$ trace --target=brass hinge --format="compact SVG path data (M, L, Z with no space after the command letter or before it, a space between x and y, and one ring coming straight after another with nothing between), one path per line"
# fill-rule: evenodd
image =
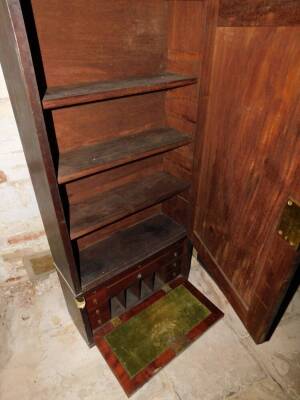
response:
M285 240L293 247L298 250L300 243L300 205L293 200L289 199L283 211L277 230L279 235Z
M86 302L84 297L78 297L80 298L75 298L75 300L77 308L82 309L84 309L86 305Z

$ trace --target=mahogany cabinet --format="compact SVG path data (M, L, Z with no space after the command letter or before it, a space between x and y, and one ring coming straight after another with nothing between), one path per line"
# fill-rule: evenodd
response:
M197 249L199 259L224 292L257 344L266 340L283 299L296 270L299 258L300 146L299 121L300 67L300 1L218 0L181 1L95 0L0 0L1 60L32 180L52 253L70 314L88 344L93 345L93 332L106 321L136 304L178 275L188 278L192 245Z

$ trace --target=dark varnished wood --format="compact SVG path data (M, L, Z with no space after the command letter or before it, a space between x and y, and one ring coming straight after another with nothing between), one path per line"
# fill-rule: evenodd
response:
M138 1L116 0L112 1L102 0L76 0L76 3L72 0L48 0L46 8L43 1L36 0L31 1L40 48L47 87L57 87L102 81L120 80L130 77L142 77L153 76L165 71L166 62L168 2L164 1Z
M58 274L59 279L68 310L73 321L79 332L87 343L90 346L94 345L94 339L88 314L86 308L82 309L78 309L76 302L76 298L70 290L64 279ZM82 300L82 296L80 296L78 300Z
M86 303L86 308L93 331L100 327L104 323L115 316L121 314L149 296L155 291L160 289L163 285L173 279L180 274L185 275L187 268L189 270L190 260L185 259L187 246L187 239L181 239L174 244L164 248L153 255L146 257L149 253L145 252L146 259L141 257L142 261L124 268L124 257L120 254L119 261L119 268L113 268L106 271L102 269L100 263L96 279L86 288L90 291L85 295ZM97 285L93 290L89 289ZM115 262L112 267L116 267ZM118 259L114 257L114 261ZM161 279L157 279L160 275Z
M59 153L63 153L83 147L100 143L124 136L131 135L156 128L167 127L164 108L165 100L165 91L151 93L138 95L74 106L57 109L51 112L54 130L50 133L56 138Z
M291 26L300 25L300 4L299 0L220 0L218 24L220 26Z
M162 128L138 133L133 135L117 137L112 140L90 146L83 147L79 149L64 153L60 155L58 174L58 182L63 183L85 176L89 174L101 171L145 157L172 149L181 146L190 142L190 137L170 128Z
M89 1L49 0L46 7L40 0L21 2L22 12L18 0L1 0L1 57L25 153L51 249L58 269L72 295L65 296L70 313L90 343L90 326L84 312L76 312L73 301L83 290L77 256L122 232L130 230L162 212L187 229L202 261L226 294L256 342L264 341L297 265L295 251L275 232L282 210L289 195L299 201L299 98L299 2L291 0L247 0L159 1L93 0ZM181 258L180 273L188 276L191 250L187 240ZM96 148L101 161L94 170L90 157ZM103 297L102 311L105 319L110 317L107 299ZM125 268L122 277L126 283L133 271ZM170 278L169 266L165 264L162 277ZM73 243L66 226L70 216ZM124 262L131 259L124 246ZM88 319L99 327L95 314ZM47 88L44 111L40 106ZM175 140L175 131L185 136ZM66 164L70 171L61 173ZM153 143L156 134L158 142Z
M249 331L258 343L267 337L267 327L275 317L277 307L275 299L281 298L284 291L284 282L288 282L294 271L290 249L278 239L276 230L282 209L289 196L299 199L299 187L296 183L299 166L300 143L296 128L291 128L291 121L296 111L299 95L300 75L298 66L300 62L300 28L251 27L247 28L217 28L206 128L203 140L200 166L198 179L199 187L194 228L195 241L201 258L210 258L207 267L232 302ZM286 276L281 281L269 277ZM226 101L220 97L226 95Z
M96 285L116 274L140 262L183 238L186 234L184 228L167 217L161 214L146 220L141 223L127 229L116 233L110 237L91 246L80 252L80 267L83 287L86 289Z
M162 209L161 204L162 203L149 207L141 211L137 212L118 221L108 225L104 227L99 230L93 232L86 236L81 237L77 240L77 244L80 250L84 249L92 244L111 236L114 233L127 228L133 225L160 213L161 213Z
M0 0L0 7L0 43L1 61L5 76L9 93L31 177L54 261L73 292L81 293L80 281L75 263L63 212L62 203L58 189L45 126L40 102L38 89L34 73L30 51L27 39L20 5L17 0Z
M100 193L85 199L81 202L71 205L70 210L70 222L71 238L74 239L90 232L128 215L132 214L140 210L160 202L182 191L187 188L188 184L164 172L161 172L156 174L148 176L141 180L132 182L115 188L109 191Z
M98 193L109 191L136 180L141 180L163 170L162 157L156 157L119 167L98 176L93 176L68 184L58 192L54 169L60 154L89 145L96 145L115 138L142 133L148 130L166 126L163 90L188 84L195 87L196 78L185 78L193 75L184 73L166 74L167 24L168 2L142 2L129 5L126 1L106 2L95 2L88 7L81 1L69 5L55 0L50 0L45 8L39 1L23 2L22 7L26 21L26 28L33 56L38 88L36 84L20 8L18 0L8 0L12 12L14 29L7 25L7 30L13 39L9 42L10 50L21 47L19 60L9 60L16 66L21 61L27 93L19 99L24 105L30 97L29 107L22 108L14 104L17 122L27 129L27 143L24 147L29 164L34 166L33 180L42 215L53 254L59 269L69 283L61 282L64 292L75 284L75 292L80 295L82 288L73 256L72 247L76 247L69 239L62 207L68 217L68 201L71 207L90 198L93 190ZM75 106L43 112L40 106L39 92L42 96L45 88L57 88L84 86L95 89L94 82L120 82L110 88L115 89L112 100ZM120 229L125 229L144 220L161 211L161 203L146 208L111 224L98 231L84 237L77 241L79 252L102 239L107 238ZM85 317L85 313L76 309L75 298L67 292L66 300L73 319L87 341L91 344L89 321ZM33 116L40 129L38 139L41 145L42 158L38 161L40 155L39 150L28 138L35 139L35 128L25 122L24 115L29 121ZM10 66L5 69L5 74L10 76L10 86L18 83L17 74ZM108 16L115 21L114 30L107 36L106 24L112 25ZM53 246L67 252L67 261L64 266L64 253L57 254ZM139 87L144 77L150 78L145 88ZM54 230L56 217L59 221L60 234ZM35 177L42 176L45 168L48 181ZM122 44L125 37L131 42L129 47ZM100 99L111 96L107 92L101 94ZM53 197L49 202L46 198L50 190ZM99 100L96 93L88 101ZM18 46L11 45L16 38ZM114 99L115 95L127 97ZM21 25L22 35L17 31ZM51 148L51 154L47 139L47 134ZM38 33L35 37L34 24ZM86 18L78 19L84 13ZM141 95L127 96L141 92ZM129 79L131 86L126 88ZM138 83L136 87L132 80ZM46 123L46 133L43 117Z
M185 226L188 226L189 212L188 214L189 206L188 201L180 194L178 195L173 197L163 202L162 207L163 212L168 215L172 217L175 221Z
M152 285L152 291L158 290L163 286L164 282L160 280L160 285L157 284L157 272L163 267L175 261L182 260L185 253L185 244L188 239L184 238L154 253L145 253L145 255L152 254L151 256L146 258L141 261L126 268L112 269L102 275L100 273L101 269L98 265L98 276L96 270L95 275L96 281L91 281L89 290L85 293L86 305L89 312L94 311L99 307L102 307L103 300L104 301L118 295L124 290L126 291L129 286L139 279L146 280L150 274L155 275ZM142 224L140 223L135 226L121 230L118 234L121 232L131 232L131 230ZM120 259L120 265L124 266L124 258ZM163 214L157 214L151 218L152 219L157 217ZM124 306L125 307L129 308L126 300ZM142 222L147 223L150 219L148 219ZM98 243L105 243L101 239Z
M192 77L182 76L177 74L167 73L166 73L155 76L137 78L129 78L125 80L101 82L96 82L85 84L61 87L48 88L43 100L43 107L46 109L51 108L55 108L77 104L81 104L90 102L126 96L142 93L147 93L156 91L169 89L196 83L196 78Z
M164 166L165 170L188 182L192 182L192 173L195 133L197 120L198 94L201 86L206 84L202 79L202 71L200 74L200 64L203 57L202 46L202 31L206 29L203 19L206 14L206 1L178 1L169 3L170 10L169 15L168 38L168 51L167 66L168 70L177 73L201 77L197 82L197 84L184 87L171 91L166 94L166 112L167 124L189 135L192 141L189 146L185 146L174 151L164 154ZM189 231L191 216L190 193L186 192L183 196L185 201L179 201L175 199L170 199L163 207L165 212L173 218L182 222Z
M250 331L256 331L257 342L261 342L269 339L280 319L277 314L284 300L285 296L291 287L297 285L297 272L299 275L300 257L300 253L287 243L283 239L277 232L274 226L270 236L269 251L269 255L266 259L264 267L259 270L259 274L255 278L255 297L256 301L253 301L250 308L250 315L248 321L248 326ZM296 199L300 200L300 174L298 173L300 166L300 161L299 157L300 151L299 128L300 114L300 99L299 97L291 109L290 118L286 126L286 135L293 141L294 147L294 153L290 152L291 148L287 149L289 156L292 156L292 160L286 162L285 171L288 178L283 184L283 190L286 196L291 195ZM279 205L279 202L284 199L284 194L278 202L273 202L277 207L277 217L279 220L285 203ZM257 328L257 318L260 318L259 328ZM287 144L286 137L281 139Z
M149 176L163 171L162 159L162 155L159 154L110 169L97 174L91 175L68 183L64 186L67 194L69 203L74 204L81 202L90 197L100 193L106 192L133 181L140 181Z

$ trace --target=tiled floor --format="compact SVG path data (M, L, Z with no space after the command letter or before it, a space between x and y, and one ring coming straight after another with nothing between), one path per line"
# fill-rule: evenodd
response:
M190 347L166 367L131 398L135 400L277 400L300 399L300 295L298 291L270 342L256 346L250 338L229 304L213 282L193 259L191 280L200 290L225 312L225 317L215 325ZM68 316L56 275L52 273L49 278L35 284L25 283L9 288L3 286L0 301L0 335L1 339L0 366L0 400L86 400L90 399L117 400L127 399L125 395L96 348L89 349L80 337Z

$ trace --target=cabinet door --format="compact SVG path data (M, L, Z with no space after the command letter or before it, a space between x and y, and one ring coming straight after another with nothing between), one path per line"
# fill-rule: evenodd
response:
M200 259L224 292L257 344L266 340L276 314L299 262L297 249L278 233L278 225L289 198L300 204L300 37L300 1L290 1L287 7L285 1L271 1L244 0L239 2L227 0L219 1L208 1L206 58L202 67L203 76L209 83L200 96L200 117L203 123L199 128L199 142L196 148L195 185L195 207L193 219L193 241Z

